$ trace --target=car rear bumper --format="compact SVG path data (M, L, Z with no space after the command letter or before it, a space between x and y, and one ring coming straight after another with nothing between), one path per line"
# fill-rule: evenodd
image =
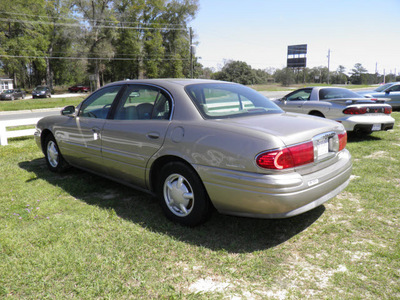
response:
M217 210L222 213L241 216L263 218L285 218L294 216L310 210L320 205L334 197L344 189L348 184L352 169L351 156L346 149L339 154L339 160L334 164L321 170L305 175L301 175L297 172L278 175L270 175L240 172L210 168L205 168L199 167L198 172L202 178L210 199Z
M342 123L347 131L362 131L366 132L379 131L383 131L393 129L395 121L391 116L387 115L357 115L353 116L348 116L350 117L335 119Z

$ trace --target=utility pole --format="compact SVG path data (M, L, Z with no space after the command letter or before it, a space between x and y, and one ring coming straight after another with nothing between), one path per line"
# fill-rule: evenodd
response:
M330 79L330 73L329 75L330 71L330 49L328 49L328 57L327 55L328 61L328 76L327 82L329 85Z
M190 40L190 78L193 78L193 47L192 43L193 35L192 27L189 28Z

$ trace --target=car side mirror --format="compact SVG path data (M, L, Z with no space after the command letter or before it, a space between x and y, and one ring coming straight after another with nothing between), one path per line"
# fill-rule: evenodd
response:
M386 90L388 91L385 91L385 94L390 94L390 90Z
M75 106L70 105L72 106L67 106L62 109L61 111L61 115L70 115L75 113Z

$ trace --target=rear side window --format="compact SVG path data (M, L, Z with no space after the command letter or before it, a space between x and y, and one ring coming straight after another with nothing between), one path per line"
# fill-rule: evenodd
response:
M119 104L114 115L114 119L121 120L147 120L154 119L163 120L169 119L171 113L172 103L166 92L154 86L138 85L129 85L126 89L122 96Z
M324 88L319 91L319 99L322 100L334 99L359 98L365 98L360 95L356 93L346 89L340 88Z
M238 116L243 116L257 114L280 113L283 111L271 101L262 95L250 88L243 86L234 84L214 83L209 84L196 84L187 86L185 89L187 93L204 117L209 118L226 118Z

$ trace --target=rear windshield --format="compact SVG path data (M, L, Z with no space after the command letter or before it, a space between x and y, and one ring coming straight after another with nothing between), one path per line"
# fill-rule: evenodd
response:
M321 89L319 92L319 98L320 100L337 99L356 98L365 98L360 95L354 92L347 89L341 88L324 88L326 89Z
M240 85L224 83L213 83L209 84L197 84L186 86L185 89L187 93L205 118L225 118L258 114L262 114L279 113L283 112L277 105L259 93L250 88Z

